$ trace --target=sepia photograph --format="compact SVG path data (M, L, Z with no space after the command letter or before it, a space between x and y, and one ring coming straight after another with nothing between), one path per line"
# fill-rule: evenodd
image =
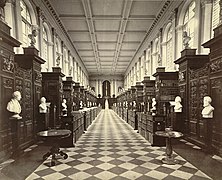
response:
M0 180L222 180L222 19L222 0L0 0Z

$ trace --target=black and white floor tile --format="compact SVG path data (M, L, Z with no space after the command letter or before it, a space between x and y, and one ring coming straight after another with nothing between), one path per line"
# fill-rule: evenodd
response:
M178 154L174 153L175 158L180 162L176 165L170 165L162 164L161 160L165 154L165 147L153 147L139 134L134 131L126 122L121 119L111 110L102 110L98 117L89 128L87 132L80 138L75 147L62 149L70 156L67 159L57 158L57 165L52 167L50 165L50 157L45 161L31 174L25 179L30 180L56 180L60 179L65 180L73 179L78 180L84 179L93 180L101 179L106 180L110 179L115 180L135 179L142 180L162 179L167 180L181 179L202 180L211 178L181 157Z

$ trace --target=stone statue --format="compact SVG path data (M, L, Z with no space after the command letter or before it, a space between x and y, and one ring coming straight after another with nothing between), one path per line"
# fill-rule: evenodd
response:
M6 0L0 0L0 20L4 22L5 20L5 14L4 9L6 2Z
M84 108L83 107L83 103L84 102L80 101L80 109Z
M174 112L182 112L181 98L180 96L176 96L175 101Z
M152 115L156 115L156 105L157 103L155 98L152 98L152 108L151 109Z
M39 105L39 113L47 113L47 109L46 98L45 97L41 97L40 101L41 103Z
M60 54L58 53L55 54L57 55L56 62L56 66L59 67L60 65Z
M12 98L8 103L7 106L7 110L12 113L13 113L12 118L18 119L22 119L23 118L19 115L21 112L21 107L19 102L21 99L21 93L19 91L15 91L14 93L13 91Z
M188 36L187 31L183 31L183 44L185 48L186 49L190 49L189 45L189 41L192 39L190 38L192 37Z
M62 114L63 116L67 116L67 110L66 99L63 99L62 104Z
M36 39L35 39L37 36L38 32L38 28L33 26L33 29L31 33L32 34L28 34L29 39L31 40L30 45L32 47L34 47L36 43Z
M203 105L204 109L202 111L202 117L205 118L213 118L213 115L214 107L211 106L212 99L210 98L212 97L206 96L203 98Z

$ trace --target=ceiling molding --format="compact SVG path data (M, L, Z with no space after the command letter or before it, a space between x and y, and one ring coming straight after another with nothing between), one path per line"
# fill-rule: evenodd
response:
M91 5L89 1L90 0L83 0L81 1L82 3L85 15L85 19L87 23L90 35L92 47L93 47L93 51L95 55L95 58L96 62L100 62L99 57L98 49L98 45L96 39L95 33L95 29L92 17L92 12ZM99 71L101 70L99 65L97 63L97 70Z
M128 0L130 1L124 1L124 6L122 14L122 18L120 24L119 32L117 42L116 44L116 48L114 58L114 62L112 68L115 72L116 67L116 63L118 60L120 52L122 45L121 47L123 40L124 34L126 30L127 22L127 20L129 17L132 5L132 0Z
M151 26L147 32L144 38L143 39L143 40L137 49L136 52L132 58L129 64L126 69L127 71L128 69L131 65L133 61L133 60L137 54L139 50L140 49L147 38L153 30L156 25L163 15L168 6L170 5L171 1L169 0L167 0L162 7L155 19Z
M51 13L52 14L59 25L63 32L66 36L73 48L76 54L81 62L81 63L85 69L86 72L88 73L87 69L85 65L82 60L82 59L75 46L72 42L72 41L61 21L55 10L49 1L50 0L44 0L45 3Z

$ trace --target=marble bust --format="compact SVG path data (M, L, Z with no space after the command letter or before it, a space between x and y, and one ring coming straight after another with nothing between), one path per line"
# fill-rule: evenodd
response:
M155 98L152 98L152 108L151 109L152 115L156 115L156 105L157 103Z
M210 98L212 97L206 96L203 98L203 105L204 109L202 111L202 117L205 118L213 118L213 114L214 108L215 107L211 106L212 99Z
M175 101L174 112L182 112L181 98L180 96L176 96Z
M63 99L62 104L62 110L63 116L67 116L67 110L66 99Z
M84 102L80 101L80 109L84 108L83 107L83 103Z
M21 106L19 102L21 99L21 93L19 91L15 91L14 93L13 91L12 98L8 103L7 106L7 110L12 113L14 114L10 117L17 119L21 119L23 118L19 115L21 112Z
M39 106L39 112L42 113L46 113L47 112L47 108L46 99L45 97L41 97L40 102L41 102Z

